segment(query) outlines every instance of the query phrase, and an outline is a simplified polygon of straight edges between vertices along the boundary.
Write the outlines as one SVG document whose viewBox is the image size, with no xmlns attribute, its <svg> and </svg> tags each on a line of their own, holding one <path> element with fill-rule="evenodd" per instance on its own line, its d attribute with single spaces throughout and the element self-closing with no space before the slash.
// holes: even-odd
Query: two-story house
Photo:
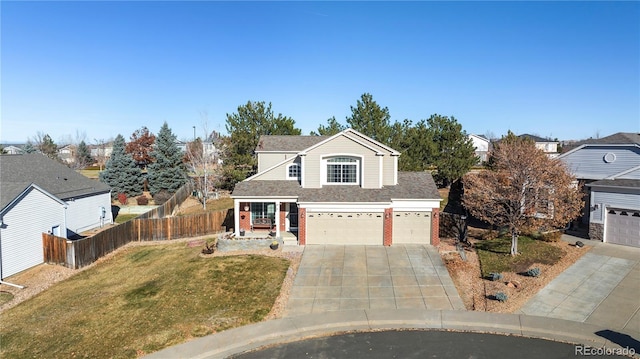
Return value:
<svg viewBox="0 0 640 359">
<path fill-rule="evenodd" d="M 585 204 L 580 224 L 588 226 L 590 239 L 612 243 L 640 247 L 640 133 L 624 133 L 620 132 L 603 138 L 582 141 L 574 148 L 558 157 L 584 186 L 585 196 Z"/>
<path fill-rule="evenodd" d="M 250 231 L 257 222 L 264 223 L 264 219 L 274 224 L 272 229 L 278 237 L 284 231 L 296 233 L 298 245 L 328 244 L 392 245 L 398 243 L 409 243 L 438 244 L 439 207 L 441 200 L 432 177 L 429 172 L 398 172 L 399 152 L 352 129 L 347 129 L 333 136 L 262 136 L 255 151 L 258 159 L 258 170 L 256 174 L 237 184 L 233 192 L 235 216 L 235 232 L 238 236 L 241 230 Z"/>
</svg>

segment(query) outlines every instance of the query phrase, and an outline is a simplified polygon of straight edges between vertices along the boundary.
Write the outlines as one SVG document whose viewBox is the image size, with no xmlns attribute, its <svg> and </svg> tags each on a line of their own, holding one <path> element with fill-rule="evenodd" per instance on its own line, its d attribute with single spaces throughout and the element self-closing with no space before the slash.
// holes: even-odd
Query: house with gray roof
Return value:
<svg viewBox="0 0 640 359">
<path fill-rule="evenodd" d="M 399 152 L 352 129 L 347 129 L 333 136 L 261 136 L 255 151 L 258 161 L 258 170 L 256 174 L 237 184 L 233 192 L 235 216 L 235 234 L 240 235 L 248 231 L 257 231 L 265 227 L 277 237 L 293 234 L 293 242 L 299 245 L 330 244 L 389 245 L 403 243 L 437 244 L 439 240 L 438 233 L 438 216 L 441 199 L 434 181 L 429 172 L 398 172 Z"/>
<path fill-rule="evenodd" d="M 43 262 L 42 233 L 51 233 L 59 237 L 72 238 L 85 231 L 112 223 L 110 187 L 100 182 L 87 178 L 66 166 L 37 153 L 18 155 L 0 155 L 0 278 L 5 278 Z"/>
<path fill-rule="evenodd" d="M 576 147 L 558 157 L 565 163 L 570 171 L 584 186 L 586 200 L 580 224 L 588 227 L 590 239 L 611 243 L 640 247 L 640 134 L 634 133 L 617 133 L 603 138 L 583 141 Z"/>
</svg>

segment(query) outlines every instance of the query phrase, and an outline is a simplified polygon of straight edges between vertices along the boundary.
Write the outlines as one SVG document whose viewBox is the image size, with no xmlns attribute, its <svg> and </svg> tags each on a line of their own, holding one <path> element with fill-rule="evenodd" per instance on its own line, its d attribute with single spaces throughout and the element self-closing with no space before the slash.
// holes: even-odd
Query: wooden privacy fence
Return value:
<svg viewBox="0 0 640 359">
<path fill-rule="evenodd" d="M 89 237 L 73 241 L 43 233 L 44 261 L 48 263 L 60 264 L 70 268 L 78 269 L 90 264 L 99 258 L 132 241 L 146 241 L 167 240 L 199 236 L 226 231 L 223 226 L 230 210 L 222 210 L 208 213 L 186 216 L 155 219 L 137 218 L 105 230 Z"/>
<path fill-rule="evenodd" d="M 143 218 L 147 219 L 156 218 L 163 218 L 169 216 L 171 216 L 175 208 L 179 206 L 183 201 L 191 195 L 194 187 L 192 181 L 189 181 L 183 186 L 169 199 L 162 205 L 137 217 L 138 218 Z"/>
</svg>

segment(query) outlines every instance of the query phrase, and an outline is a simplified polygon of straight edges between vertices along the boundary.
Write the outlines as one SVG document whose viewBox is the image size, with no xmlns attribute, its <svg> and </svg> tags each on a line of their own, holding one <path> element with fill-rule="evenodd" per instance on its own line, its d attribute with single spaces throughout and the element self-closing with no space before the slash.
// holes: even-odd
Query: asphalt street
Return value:
<svg viewBox="0 0 640 359">
<path fill-rule="evenodd" d="M 606 355 L 599 355 L 596 349 L 575 346 L 577 345 L 538 339 L 491 334 L 422 330 L 405 330 L 403 331 L 391 331 L 356 333 L 345 334 L 311 339 L 278 345 L 232 356 L 235 359 L 251 359 L 274 358 L 286 359 L 311 358 L 323 359 L 356 358 L 381 359 L 396 358 L 421 358 L 489 359 L 502 358 L 535 359 L 577 358 L 588 353 L 590 358 L 622 358 L 626 356 Z"/>
</svg>

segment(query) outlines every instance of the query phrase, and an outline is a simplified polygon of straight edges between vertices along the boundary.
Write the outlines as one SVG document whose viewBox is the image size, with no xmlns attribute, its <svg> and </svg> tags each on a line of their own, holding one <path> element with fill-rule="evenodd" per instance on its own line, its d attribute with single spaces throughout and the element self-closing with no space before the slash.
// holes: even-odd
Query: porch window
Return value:
<svg viewBox="0 0 640 359">
<path fill-rule="evenodd" d="M 357 159 L 349 157 L 334 157 L 326 160 L 327 165 L 326 170 L 327 177 L 326 178 L 326 182 L 330 184 L 359 184 L 359 162 Z"/>
<path fill-rule="evenodd" d="M 253 220 L 257 218 L 270 218 L 272 221 L 272 223 L 276 223 L 275 220 L 275 203 L 269 203 L 251 202 L 251 223 L 253 223 Z"/>
</svg>

